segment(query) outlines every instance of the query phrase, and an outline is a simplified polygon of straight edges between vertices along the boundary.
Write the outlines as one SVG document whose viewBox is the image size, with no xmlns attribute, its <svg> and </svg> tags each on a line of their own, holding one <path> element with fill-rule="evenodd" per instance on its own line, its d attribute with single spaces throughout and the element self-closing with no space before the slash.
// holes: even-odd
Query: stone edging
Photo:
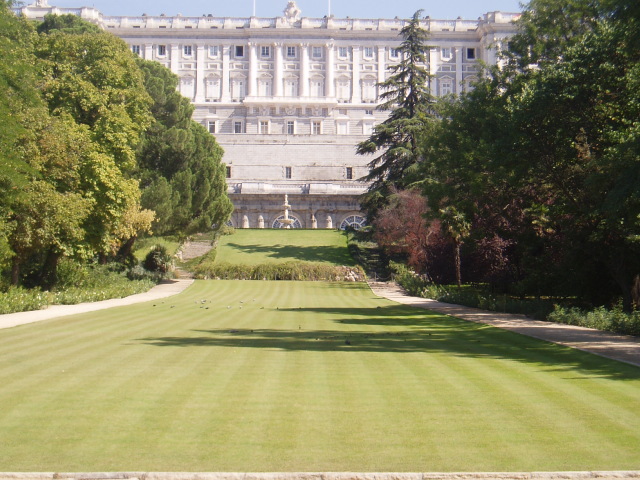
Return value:
<svg viewBox="0 0 640 480">
<path fill-rule="evenodd" d="M 383 472 L 376 473 L 334 472 L 250 473 L 231 472 L 209 473 L 156 472 L 93 472 L 89 473 L 13 472 L 0 473 L 0 480 L 621 480 L 633 480 L 640 479 L 640 471 L 580 471 L 576 472 L 490 472 L 472 473 L 468 472 L 452 473 L 405 473 Z"/>
</svg>

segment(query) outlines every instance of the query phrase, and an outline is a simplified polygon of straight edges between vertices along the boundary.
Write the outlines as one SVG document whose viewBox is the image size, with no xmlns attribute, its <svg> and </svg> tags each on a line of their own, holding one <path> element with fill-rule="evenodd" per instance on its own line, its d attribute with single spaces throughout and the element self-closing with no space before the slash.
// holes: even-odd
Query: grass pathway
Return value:
<svg viewBox="0 0 640 480">
<path fill-rule="evenodd" d="M 179 296 L 142 304 L 68 317 L 0 331 L 0 471 L 491 471 L 628 470 L 640 468 L 640 368 L 478 324 L 470 323 L 389 302 L 373 295 L 366 285 L 299 282 L 199 281 Z"/>
</svg>

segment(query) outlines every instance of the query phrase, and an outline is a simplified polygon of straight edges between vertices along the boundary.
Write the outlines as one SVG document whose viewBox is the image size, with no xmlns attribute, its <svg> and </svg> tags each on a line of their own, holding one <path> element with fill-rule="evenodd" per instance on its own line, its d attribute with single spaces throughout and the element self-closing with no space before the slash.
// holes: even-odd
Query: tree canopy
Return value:
<svg viewBox="0 0 640 480">
<path fill-rule="evenodd" d="M 141 183 L 152 177 L 166 178 L 171 191 L 172 215 L 180 218 L 180 230 L 209 230 L 214 223 L 225 223 L 232 208 L 225 192 L 221 149 L 205 129 L 189 119 L 192 111 L 188 101 L 163 84 L 165 100 L 159 101 L 153 86 L 147 87 L 145 80 L 171 77 L 167 70 L 157 64 L 152 75 L 141 66 L 123 41 L 74 16 L 48 16 L 39 26 L 15 16 L 6 0 L 0 0 L 0 113 L 4 117 L 0 134 L 0 267 L 12 284 L 23 282 L 48 288 L 55 284 L 59 258 L 67 256 L 83 261 L 96 257 L 105 260 L 130 247 L 140 233 L 150 231 L 157 207 L 162 215 L 162 203 L 142 205 Z M 160 162 L 152 163 L 141 154 L 159 125 L 187 138 L 187 147 L 172 157 L 162 157 Z M 171 143 L 170 136 L 157 141 Z"/>
<path fill-rule="evenodd" d="M 511 40 L 505 69 L 494 69 L 469 92 L 443 108 L 442 120 L 432 133 L 423 135 L 423 185 L 433 213 L 454 208 L 471 221 L 476 257 L 483 257 L 482 248 L 491 250 L 487 240 L 501 247 L 492 253 L 509 258 L 503 273 L 511 285 L 530 292 L 572 295 L 599 304 L 620 294 L 629 307 L 632 280 L 640 271 L 640 149 L 638 123 L 640 116 L 639 64 L 640 54 L 637 40 L 638 6 L 625 1 L 531 0 L 519 24 L 519 33 Z M 620 13 L 632 11 L 637 14 L 622 18 Z"/>
</svg>

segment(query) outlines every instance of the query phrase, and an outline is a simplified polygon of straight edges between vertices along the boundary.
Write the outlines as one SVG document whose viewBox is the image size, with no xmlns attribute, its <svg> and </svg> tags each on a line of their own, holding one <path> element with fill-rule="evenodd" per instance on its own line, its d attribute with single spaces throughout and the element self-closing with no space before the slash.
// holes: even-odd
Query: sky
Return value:
<svg viewBox="0 0 640 480">
<path fill-rule="evenodd" d="M 296 0 L 297 5 L 302 11 L 302 16 L 320 18 L 329 13 L 329 4 L 333 15 L 338 18 L 393 18 L 397 16 L 401 18 L 411 17 L 416 10 L 423 9 L 423 15 L 436 19 L 454 19 L 458 17 L 469 20 L 474 20 L 486 13 L 495 11 L 518 12 L 522 10 L 519 0 L 398 0 L 394 1 L 384 0 Z M 288 0 L 48 0 L 50 6 L 67 7 L 94 7 L 109 16 L 138 16 L 143 14 L 156 15 L 163 13 L 170 16 L 180 13 L 185 16 L 201 16 L 205 14 L 211 14 L 216 17 L 247 17 L 252 16 L 255 2 L 256 17 L 272 17 L 281 16 Z M 29 0 L 23 0 L 24 4 L 34 3 Z"/>
</svg>

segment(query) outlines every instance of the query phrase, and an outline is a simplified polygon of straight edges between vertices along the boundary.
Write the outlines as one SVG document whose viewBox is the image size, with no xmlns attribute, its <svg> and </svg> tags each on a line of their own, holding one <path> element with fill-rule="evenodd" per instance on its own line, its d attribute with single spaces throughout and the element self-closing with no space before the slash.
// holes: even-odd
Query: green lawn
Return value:
<svg viewBox="0 0 640 480">
<path fill-rule="evenodd" d="M 233 264 L 258 264 L 295 261 L 303 261 L 352 266 L 354 262 L 346 248 L 346 234 L 335 230 L 265 229 L 250 230 L 246 229 L 237 229 L 233 235 L 220 237 L 216 262 L 225 262 Z"/>
<path fill-rule="evenodd" d="M 0 331 L 0 471 L 530 471 L 640 469 L 640 369 L 493 328 L 401 306 L 374 296 L 365 285 L 305 282 L 198 281 L 183 294 L 161 301 L 53 320 Z"/>
</svg>

